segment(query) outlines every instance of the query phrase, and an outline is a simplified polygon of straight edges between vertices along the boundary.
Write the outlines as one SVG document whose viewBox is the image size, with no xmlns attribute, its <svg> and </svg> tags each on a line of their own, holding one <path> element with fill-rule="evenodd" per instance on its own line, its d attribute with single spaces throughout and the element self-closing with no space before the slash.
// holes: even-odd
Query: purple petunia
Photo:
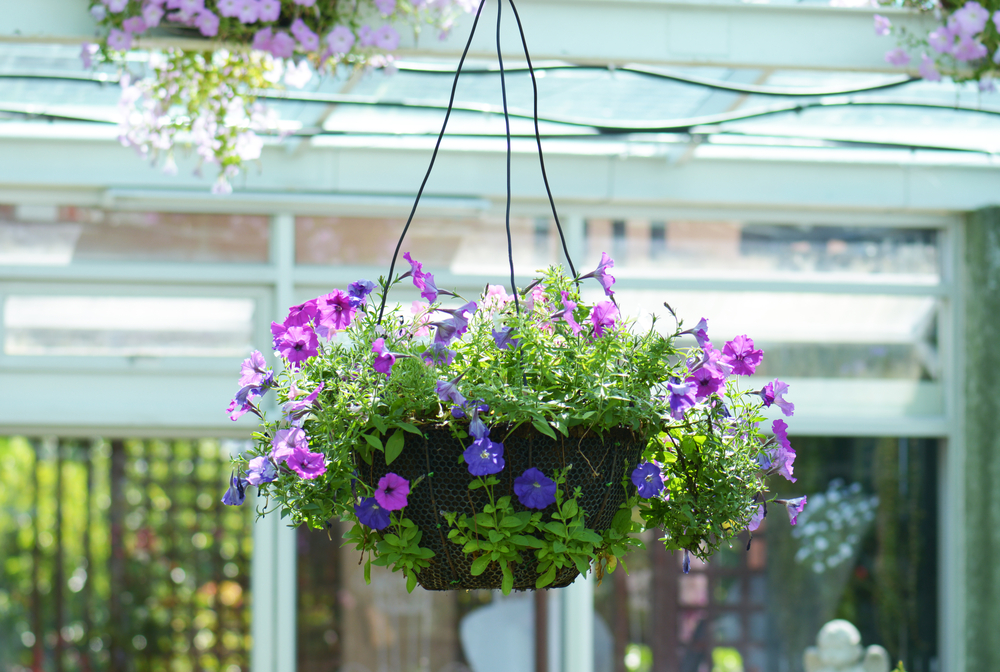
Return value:
<svg viewBox="0 0 1000 672">
<path fill-rule="evenodd" d="M 330 293 L 315 299 L 315 303 L 318 315 L 317 324 L 317 331 L 322 335 L 328 338 L 337 331 L 346 329 L 350 325 L 356 309 L 352 298 L 341 290 L 337 289 Z"/>
<path fill-rule="evenodd" d="M 733 340 L 726 343 L 723 349 L 722 361 L 732 366 L 732 371 L 737 375 L 753 375 L 756 368 L 761 362 L 763 357 L 763 351 L 754 349 L 754 344 L 752 339 L 745 335 L 738 335 Z"/>
<path fill-rule="evenodd" d="M 277 430 L 271 442 L 272 447 L 271 456 L 272 460 L 277 464 L 287 460 L 297 450 L 308 451 L 309 446 L 308 438 L 301 428 L 293 427 L 287 429 Z"/>
<path fill-rule="evenodd" d="M 498 329 L 492 329 L 491 333 L 495 343 L 496 347 L 500 350 L 517 349 L 520 344 L 520 339 L 514 337 L 514 327 L 505 326 Z"/>
<path fill-rule="evenodd" d="M 489 429 L 479 417 L 480 412 L 486 412 L 490 408 L 484 404 L 478 404 L 473 406 L 470 419 L 469 434 L 477 439 L 483 439 L 489 436 Z"/>
<path fill-rule="evenodd" d="M 619 313 L 617 306 L 613 303 L 609 301 L 602 301 L 594 306 L 590 314 L 590 318 L 593 325 L 594 333 L 595 338 L 603 336 L 606 328 L 613 328 Z"/>
<path fill-rule="evenodd" d="M 724 376 L 716 370 L 707 366 L 702 366 L 696 370 L 691 375 L 686 378 L 685 382 L 692 383 L 696 385 L 695 399 L 700 401 L 718 392 L 723 388 L 725 380 Z"/>
<path fill-rule="evenodd" d="M 702 347 L 703 351 L 703 358 L 701 366 L 712 369 L 724 378 L 733 372 L 733 366 L 729 362 L 725 360 L 723 353 L 715 349 L 710 341 L 706 341 Z"/>
<path fill-rule="evenodd" d="M 484 476 L 498 473 L 502 471 L 505 465 L 503 457 L 504 448 L 502 444 L 491 441 L 488 437 L 479 438 L 467 447 L 463 454 L 470 473 L 475 476 Z"/>
<path fill-rule="evenodd" d="M 300 363 L 318 354 L 318 339 L 316 334 L 309 326 L 301 327 L 292 326 L 275 338 L 275 347 L 279 354 L 288 361 L 292 368 L 298 368 Z M 276 326 L 281 327 L 275 323 L 272 323 L 272 334 Z"/>
<path fill-rule="evenodd" d="M 669 403 L 671 411 L 671 416 L 676 420 L 682 420 L 687 409 L 693 407 L 696 403 L 695 395 L 698 388 L 698 384 L 694 382 L 673 382 L 667 383 L 666 387 L 669 392 Z"/>
<path fill-rule="evenodd" d="M 557 486 L 554 480 L 547 477 L 537 468 L 532 467 L 526 470 L 521 477 L 514 478 L 514 491 L 522 505 L 526 507 L 539 510 L 544 509 L 555 502 Z"/>
<path fill-rule="evenodd" d="M 241 386 L 259 386 L 268 381 L 268 384 L 273 381 L 273 374 L 271 370 L 267 368 L 266 362 L 263 355 L 260 351 L 254 350 L 249 357 L 243 361 L 241 368 L 241 375 L 238 384 Z"/>
<path fill-rule="evenodd" d="M 602 252 L 602 258 L 596 270 L 580 278 L 584 279 L 592 277 L 598 280 L 608 297 L 612 299 L 614 292 L 611 287 L 615 282 L 615 278 L 606 270 L 614 267 L 614 261 L 606 252 Z"/>
<path fill-rule="evenodd" d="M 457 385 L 462 376 L 459 376 L 450 381 L 438 381 L 436 384 L 436 391 L 441 401 L 450 401 L 454 404 L 460 406 L 464 406 L 467 400 L 458 389 Z"/>
<path fill-rule="evenodd" d="M 276 32 L 270 42 L 270 51 L 273 56 L 280 58 L 291 58 L 294 52 L 295 40 L 284 31 Z"/>
<path fill-rule="evenodd" d="M 352 306 L 356 308 L 366 302 L 367 296 L 373 292 L 376 286 L 372 281 L 362 279 L 349 284 L 347 293 L 351 300 Z"/>
<path fill-rule="evenodd" d="M 767 384 L 758 393 L 764 403 L 765 407 L 769 407 L 773 404 L 778 406 L 786 417 L 791 417 L 794 413 L 794 404 L 785 400 L 783 395 L 789 390 L 789 385 L 782 381 L 777 379 Z"/>
<path fill-rule="evenodd" d="M 469 318 L 478 310 L 477 302 L 469 302 L 456 309 L 437 309 L 442 312 L 449 313 L 450 317 L 440 322 L 432 323 L 437 328 L 433 342 L 448 345 L 452 340 L 459 339 L 468 331 Z"/>
<path fill-rule="evenodd" d="M 453 363 L 456 355 L 456 351 L 450 349 L 444 344 L 434 342 L 420 356 L 428 366 L 437 365 L 447 367 Z"/>
<path fill-rule="evenodd" d="M 408 480 L 394 473 L 390 472 L 378 480 L 378 486 L 375 492 L 374 496 L 379 505 L 387 511 L 399 510 L 407 506 L 407 497 L 410 492 L 410 484 Z"/>
<path fill-rule="evenodd" d="M 693 328 L 680 332 L 680 334 L 689 334 L 694 335 L 700 348 L 705 348 L 706 344 L 711 344 L 707 332 L 707 318 L 702 317 L 698 323 Z"/>
<path fill-rule="evenodd" d="M 301 427 L 302 421 L 307 414 L 312 411 L 319 394 L 324 388 L 325 384 L 321 382 L 315 390 L 302 399 L 297 400 L 293 400 L 285 404 L 283 408 L 286 418 L 292 426 Z"/>
<path fill-rule="evenodd" d="M 780 474 L 791 482 L 797 482 L 793 475 L 793 463 L 796 457 L 796 452 L 791 446 L 787 436 L 787 424 L 782 420 L 775 420 L 772 424 L 772 431 L 778 444 L 769 451 L 770 465 L 768 469 Z"/>
<path fill-rule="evenodd" d="M 255 33 L 252 41 L 251 48 L 260 51 L 270 52 L 273 38 L 273 30 L 269 27 L 260 30 Z"/>
<path fill-rule="evenodd" d="M 246 491 L 246 482 L 235 473 L 231 474 L 230 486 L 224 494 L 222 499 L 222 503 L 229 506 L 236 506 L 240 505 L 245 501 Z"/>
<path fill-rule="evenodd" d="M 322 453 L 315 453 L 305 450 L 296 448 L 286 460 L 286 464 L 302 478 L 306 480 L 311 480 L 320 476 L 326 472 L 325 457 Z"/>
<path fill-rule="evenodd" d="M 389 526 L 391 520 L 389 511 L 380 506 L 374 497 L 363 498 L 358 504 L 355 504 L 355 512 L 360 522 L 364 525 L 375 530 L 382 530 Z"/>
<path fill-rule="evenodd" d="M 345 54 L 350 51 L 355 42 L 355 37 L 352 31 L 347 27 L 343 25 L 336 25 L 326 38 L 327 44 L 331 52 L 335 54 Z"/>
<path fill-rule="evenodd" d="M 400 36 L 396 29 L 389 24 L 385 24 L 376 30 L 372 37 L 376 47 L 385 51 L 393 51 L 399 46 Z"/>
<path fill-rule="evenodd" d="M 766 504 L 758 504 L 757 507 L 752 515 L 747 528 L 751 532 L 756 531 L 766 516 Z"/>
<path fill-rule="evenodd" d="M 568 292 L 562 290 L 561 294 L 562 298 L 563 310 L 558 313 L 570 327 L 574 336 L 578 335 L 582 329 L 575 319 L 574 312 L 578 304 L 571 300 Z"/>
<path fill-rule="evenodd" d="M 384 338 L 377 338 L 372 345 L 372 350 L 376 355 L 373 367 L 377 372 L 385 374 L 387 378 L 391 375 L 391 371 L 396 359 L 396 355 L 386 350 Z"/>
<path fill-rule="evenodd" d="M 316 298 L 298 305 L 290 307 L 288 314 L 283 324 L 286 329 L 293 326 L 306 326 L 311 323 L 315 323 L 319 317 L 319 310 Z"/>
<path fill-rule="evenodd" d="M 637 486 L 639 496 L 645 499 L 656 497 L 663 491 L 664 485 L 661 472 L 659 466 L 650 462 L 643 462 L 634 469 L 631 475 L 631 481 Z"/>
<path fill-rule="evenodd" d="M 298 41 L 302 51 L 307 52 L 316 51 L 319 47 L 319 38 L 317 34 L 311 30 L 301 18 L 297 18 L 292 23 L 290 27 L 291 33 Z"/>
<path fill-rule="evenodd" d="M 778 499 L 774 500 L 776 503 L 785 505 L 788 513 L 791 525 L 796 525 L 798 517 L 803 511 L 807 503 L 807 497 L 805 496 L 786 500 Z"/>
<path fill-rule="evenodd" d="M 435 302 L 438 296 L 439 291 L 435 283 L 433 275 L 429 273 L 425 273 L 422 268 L 422 264 L 412 259 L 409 252 L 404 253 L 404 259 L 411 264 L 411 272 L 414 286 L 421 290 L 421 296 L 431 303 Z"/>
<path fill-rule="evenodd" d="M 265 456 L 258 456 L 249 461 L 246 481 L 252 485 L 259 486 L 260 484 L 274 481 L 277 475 L 277 470 L 273 463 Z"/>
</svg>

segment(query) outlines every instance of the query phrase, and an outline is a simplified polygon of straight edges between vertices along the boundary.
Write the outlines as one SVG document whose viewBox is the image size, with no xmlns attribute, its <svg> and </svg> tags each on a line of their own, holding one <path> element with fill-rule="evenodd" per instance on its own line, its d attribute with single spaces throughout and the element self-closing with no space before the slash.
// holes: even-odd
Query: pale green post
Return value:
<svg viewBox="0 0 1000 672">
<path fill-rule="evenodd" d="M 974 212 L 968 219 L 965 238 L 965 358 L 964 413 L 965 473 L 965 572 L 965 671 L 1000 670 L 1000 640 L 997 636 L 997 626 L 1000 622 L 1000 206 Z"/>
</svg>

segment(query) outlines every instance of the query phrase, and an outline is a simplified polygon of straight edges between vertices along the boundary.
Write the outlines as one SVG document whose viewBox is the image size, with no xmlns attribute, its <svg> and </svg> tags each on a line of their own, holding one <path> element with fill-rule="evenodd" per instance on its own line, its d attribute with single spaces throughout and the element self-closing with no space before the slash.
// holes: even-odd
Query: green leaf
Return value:
<svg viewBox="0 0 1000 672">
<path fill-rule="evenodd" d="M 574 538 L 589 542 L 596 545 L 602 543 L 603 539 L 601 535 L 590 529 L 586 528 L 582 528 L 574 532 L 573 536 Z"/>
<path fill-rule="evenodd" d="M 475 517 L 475 521 L 478 526 L 488 528 L 494 528 L 494 521 L 492 517 L 484 513 L 478 513 Z"/>
<path fill-rule="evenodd" d="M 566 536 L 566 528 L 562 523 L 554 522 L 555 521 L 544 524 L 544 529 L 555 535 L 560 536 Z"/>
<path fill-rule="evenodd" d="M 391 464 L 401 453 L 405 444 L 404 434 L 402 430 L 396 429 L 385 444 L 385 455 L 386 465 Z"/>
<path fill-rule="evenodd" d="M 377 437 L 373 435 L 367 434 L 362 434 L 362 436 L 371 447 L 381 452 L 384 452 L 382 441 Z"/>
<path fill-rule="evenodd" d="M 556 569 L 554 565 L 551 565 L 548 570 L 536 579 L 536 589 L 541 589 L 550 584 L 554 581 L 556 573 Z"/>
<path fill-rule="evenodd" d="M 463 549 L 463 553 L 470 554 L 475 551 L 479 549 L 479 544 L 478 540 L 470 540 L 464 545 Z"/>
<path fill-rule="evenodd" d="M 553 552 L 558 554 L 566 552 L 567 546 L 561 541 L 557 540 L 553 542 L 552 548 Z"/>
<path fill-rule="evenodd" d="M 553 439 L 556 439 L 556 435 L 551 426 L 539 419 L 532 420 L 532 425 L 540 432 Z"/>
<path fill-rule="evenodd" d="M 504 562 L 501 566 L 503 576 L 501 589 L 504 595 L 509 595 L 513 587 L 514 578 L 512 572 L 509 567 L 508 563 Z"/>
<path fill-rule="evenodd" d="M 385 434 L 387 430 L 387 426 L 384 420 L 378 415 L 372 415 L 370 419 L 371 424 L 375 426 L 378 430 L 380 434 Z"/>
<path fill-rule="evenodd" d="M 416 574 L 412 572 L 408 572 L 406 587 L 408 593 L 412 593 L 415 588 L 417 584 L 417 578 Z"/>
<path fill-rule="evenodd" d="M 490 562 L 490 554 L 484 554 L 473 561 L 470 572 L 473 576 L 481 575 L 486 569 Z"/>
<path fill-rule="evenodd" d="M 519 546 L 539 549 L 545 546 L 544 542 L 538 538 L 526 535 L 516 535 L 510 538 Z"/>
<path fill-rule="evenodd" d="M 517 527 L 523 524 L 521 520 L 518 517 L 509 515 L 504 517 L 501 521 L 500 524 L 501 527 Z"/>
<path fill-rule="evenodd" d="M 477 480 L 470 482 L 469 486 L 468 486 L 470 490 L 474 490 L 483 487 L 483 483 L 482 481 L 477 479 Z"/>
<path fill-rule="evenodd" d="M 411 433 L 415 434 L 419 436 L 423 436 L 422 432 L 414 425 L 410 423 L 402 422 L 398 422 L 397 425 L 404 430 Z"/>
<path fill-rule="evenodd" d="M 564 520 L 568 520 L 574 518 L 578 514 L 579 510 L 578 506 L 575 500 L 571 499 L 564 504 L 562 508 L 562 513 Z"/>
<path fill-rule="evenodd" d="M 370 559 L 366 561 L 364 568 L 364 578 L 367 586 L 371 584 L 371 563 Z"/>
</svg>

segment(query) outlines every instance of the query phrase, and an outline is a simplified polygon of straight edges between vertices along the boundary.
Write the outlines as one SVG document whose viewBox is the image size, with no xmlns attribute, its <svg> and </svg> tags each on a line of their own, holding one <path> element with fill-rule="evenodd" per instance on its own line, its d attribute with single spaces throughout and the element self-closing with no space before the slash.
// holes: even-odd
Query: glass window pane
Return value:
<svg viewBox="0 0 1000 672">
<path fill-rule="evenodd" d="M 0 264 L 22 264 L 63 265 L 83 261 L 161 261 L 165 262 L 264 263 L 268 261 L 269 219 L 264 216 L 113 211 L 94 208 L 23 205 L 19 206 L 0 205 Z"/>
<path fill-rule="evenodd" d="M 255 303 L 252 299 L 183 297 L 32 296 L 14 295 L 6 297 L 4 304 L 4 353 L 10 355 L 137 356 L 160 357 L 220 357 L 241 356 L 252 349 L 252 332 Z"/>
</svg>

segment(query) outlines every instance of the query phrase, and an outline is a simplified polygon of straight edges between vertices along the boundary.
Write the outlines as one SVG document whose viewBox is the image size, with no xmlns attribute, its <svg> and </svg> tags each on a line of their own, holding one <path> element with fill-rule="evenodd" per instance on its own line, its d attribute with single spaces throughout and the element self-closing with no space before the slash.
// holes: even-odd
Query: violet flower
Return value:
<svg viewBox="0 0 1000 672">
<path fill-rule="evenodd" d="M 439 291 L 435 284 L 433 275 L 422 270 L 422 264 L 413 260 L 408 251 L 403 255 L 405 260 L 411 264 L 411 270 L 414 286 L 421 290 L 421 296 L 425 298 L 429 303 L 434 303 L 438 297 Z"/>
<path fill-rule="evenodd" d="M 696 386 L 695 399 L 699 401 L 719 392 L 724 386 L 725 377 L 715 369 L 704 366 L 702 366 L 684 380 L 688 383 L 694 383 Z"/>
<path fill-rule="evenodd" d="M 290 308 L 287 316 L 283 324 L 286 329 L 295 326 L 299 327 L 308 325 L 315 322 L 319 317 L 319 311 L 316 299 L 311 300 Z"/>
<path fill-rule="evenodd" d="M 696 404 L 695 394 L 698 388 L 698 384 L 694 382 L 686 382 L 669 382 L 666 386 L 669 392 L 669 403 L 671 411 L 671 417 L 678 421 L 684 419 L 684 412 Z"/>
<path fill-rule="evenodd" d="M 782 420 L 775 420 L 772 424 L 772 431 L 778 445 L 771 449 L 768 456 L 771 462 L 769 470 L 778 473 L 791 482 L 797 482 L 793 475 L 793 463 L 797 454 L 791 446 L 787 436 L 787 424 Z"/>
<path fill-rule="evenodd" d="M 790 524 L 795 526 L 798 517 L 803 511 L 807 503 L 807 497 L 805 496 L 787 500 L 779 499 L 774 500 L 776 503 L 785 505 L 789 516 Z"/>
<path fill-rule="evenodd" d="M 438 381 L 436 384 L 436 391 L 441 401 L 449 401 L 458 406 L 463 406 L 467 403 L 467 399 L 462 395 L 457 386 L 463 375 L 461 375 L 449 381 Z"/>
<path fill-rule="evenodd" d="M 689 574 L 691 565 L 690 552 L 686 549 L 684 549 L 684 553 L 682 565 L 682 572 L 685 574 Z"/>
<path fill-rule="evenodd" d="M 238 383 L 241 386 L 260 386 L 266 384 L 269 388 L 273 383 L 273 372 L 268 368 L 263 355 L 260 351 L 254 350 L 248 358 L 244 360 L 241 366 L 241 374 Z"/>
<path fill-rule="evenodd" d="M 706 345 L 711 343 L 707 334 L 707 318 L 702 317 L 696 325 L 690 329 L 680 332 L 680 335 L 689 334 L 694 335 L 699 347 L 704 349 Z"/>
<path fill-rule="evenodd" d="M 733 340 L 726 343 L 723 349 L 722 361 L 732 366 L 733 373 L 737 375 L 753 375 L 756 368 L 762 361 L 763 351 L 754 349 L 754 344 L 752 339 L 745 335 L 738 335 Z"/>
<path fill-rule="evenodd" d="M 317 34 L 311 30 L 301 18 L 297 18 L 291 23 L 290 31 L 298 41 L 302 51 L 307 52 L 317 51 L 319 47 L 319 38 Z"/>
<path fill-rule="evenodd" d="M 407 497 L 410 492 L 410 484 L 408 480 L 394 473 L 390 472 L 378 480 L 378 487 L 374 494 L 374 498 L 382 508 L 388 511 L 399 510 L 407 506 Z"/>
<path fill-rule="evenodd" d="M 613 328 L 619 313 L 617 306 L 613 303 L 609 301 L 602 301 L 594 306 L 590 314 L 590 318 L 593 325 L 594 334 L 597 338 L 603 336 L 606 328 Z"/>
<path fill-rule="evenodd" d="M 297 447 L 286 460 L 286 464 L 302 478 L 306 480 L 311 480 L 320 476 L 326 472 L 325 457 L 322 453 L 314 453 Z"/>
<path fill-rule="evenodd" d="M 315 390 L 302 399 L 289 401 L 283 408 L 286 418 L 292 426 L 301 427 L 302 420 L 307 414 L 313 410 L 319 394 L 324 388 L 325 383 L 321 382 Z"/>
<path fill-rule="evenodd" d="M 396 355 L 386 350 L 383 338 L 377 338 L 372 345 L 372 350 L 376 355 L 373 367 L 377 372 L 384 373 L 388 379 L 391 374 L 392 367 L 396 359 Z"/>
<path fill-rule="evenodd" d="M 664 485 L 660 468 L 655 463 L 647 462 L 641 462 L 633 471 L 631 475 L 631 481 L 637 486 L 639 496 L 645 499 L 653 498 L 659 495 L 664 489 Z"/>
<path fill-rule="evenodd" d="M 581 280 L 593 277 L 600 283 L 608 297 L 613 299 L 614 291 L 610 288 L 615 282 L 615 278 L 606 270 L 614 267 L 614 261 L 606 252 L 602 252 L 602 258 L 596 269 L 592 272 L 580 277 Z"/>
<path fill-rule="evenodd" d="M 334 54 L 345 54 L 350 51 L 355 42 L 355 37 L 352 31 L 347 27 L 343 25 L 336 25 L 326 37 L 326 41 L 330 51 Z"/>
<path fill-rule="evenodd" d="M 446 345 L 455 339 L 459 339 L 467 332 L 470 318 L 478 309 L 477 303 L 471 301 L 456 309 L 437 309 L 442 312 L 448 313 L 450 317 L 440 322 L 430 323 L 438 328 L 435 334 L 434 342 Z"/>
<path fill-rule="evenodd" d="M 292 428 L 277 430 L 271 442 L 272 447 L 271 456 L 272 460 L 277 464 L 287 460 L 298 450 L 307 452 L 309 447 L 308 438 L 303 429 L 296 427 Z"/>
<path fill-rule="evenodd" d="M 479 417 L 480 412 L 487 412 L 489 407 L 484 404 L 473 405 L 470 418 L 469 434 L 477 439 L 483 439 L 489 436 L 489 429 Z"/>
<path fill-rule="evenodd" d="M 703 358 L 700 366 L 712 369 L 724 378 L 733 372 L 734 366 L 725 359 L 723 353 L 715 349 L 710 341 L 706 341 L 702 347 L 703 351 Z"/>
<path fill-rule="evenodd" d="M 234 472 L 231 476 L 230 486 L 224 494 L 222 499 L 222 503 L 229 506 L 236 506 L 240 505 L 245 501 L 246 491 L 246 482 Z"/>
<path fill-rule="evenodd" d="M 318 354 L 318 339 L 316 334 L 309 326 L 301 327 L 291 326 L 276 336 L 274 345 L 277 352 L 294 368 L 298 368 L 300 363 Z M 272 322 L 272 333 L 276 333 L 275 328 L 282 329 L 281 325 Z"/>
<path fill-rule="evenodd" d="M 280 58 L 291 58 L 294 52 L 295 44 L 295 40 L 284 31 L 277 31 L 271 41 L 271 46 L 270 51 L 273 56 Z"/>
<path fill-rule="evenodd" d="M 346 329 L 351 323 L 356 309 L 351 296 L 336 288 L 333 292 L 320 297 L 315 300 L 318 314 L 316 322 L 318 332 L 328 338 L 337 331 Z"/>
<path fill-rule="evenodd" d="M 270 386 L 260 385 L 261 386 L 248 385 L 241 388 L 230 403 L 226 411 L 230 413 L 230 420 L 235 421 L 247 413 L 252 411 L 257 412 L 253 402 L 258 398 L 262 396 Z"/>
<path fill-rule="evenodd" d="M 794 413 L 794 404 L 785 400 L 783 395 L 789 390 L 789 385 L 782 381 L 777 379 L 767 384 L 757 393 L 764 402 L 765 407 L 769 407 L 773 404 L 778 406 L 786 417 L 791 417 Z"/>
<path fill-rule="evenodd" d="M 386 528 L 390 525 L 391 520 L 389 511 L 380 506 L 374 497 L 363 498 L 358 504 L 355 504 L 355 512 L 361 524 L 375 530 L 382 530 Z"/>
<path fill-rule="evenodd" d="M 514 327 L 506 326 L 499 329 L 492 329 L 491 333 L 495 343 L 496 347 L 500 350 L 517 349 L 520 344 L 520 339 L 514 337 Z"/>
<path fill-rule="evenodd" d="M 353 307 L 357 307 L 365 303 L 368 295 L 372 293 L 376 287 L 375 283 L 368 280 L 363 279 L 348 284 L 348 295 L 351 299 Z M 338 26 L 338 28 L 343 28 L 343 26 Z"/>
<path fill-rule="evenodd" d="M 249 460 L 248 470 L 246 480 L 250 484 L 255 486 L 274 481 L 277 475 L 277 470 L 273 463 L 265 456 L 259 456 Z"/>
<path fill-rule="evenodd" d="M 523 475 L 515 478 L 513 488 L 521 504 L 527 508 L 542 510 L 555 502 L 557 486 L 553 480 L 545 476 L 543 472 L 533 467 L 526 470 Z"/>
<path fill-rule="evenodd" d="M 766 504 L 758 504 L 747 526 L 747 530 L 751 532 L 756 531 L 766 516 Z"/>
<path fill-rule="evenodd" d="M 888 36 L 891 31 L 891 21 L 886 17 L 875 13 L 874 18 L 874 29 L 877 36 Z"/>
<path fill-rule="evenodd" d="M 505 465 L 503 457 L 503 444 L 492 441 L 486 436 L 477 439 L 464 450 L 463 455 L 470 474 L 477 476 L 484 476 L 498 473 L 502 471 Z"/>
<path fill-rule="evenodd" d="M 570 299 L 568 292 L 562 290 L 561 294 L 562 298 L 563 310 L 557 313 L 571 328 L 574 336 L 579 335 L 582 328 L 575 320 L 574 312 L 578 304 Z"/>
<path fill-rule="evenodd" d="M 420 356 L 429 367 L 434 365 L 448 367 L 453 363 L 456 355 L 456 351 L 450 349 L 444 344 L 435 342 L 430 345 Z"/>
</svg>

